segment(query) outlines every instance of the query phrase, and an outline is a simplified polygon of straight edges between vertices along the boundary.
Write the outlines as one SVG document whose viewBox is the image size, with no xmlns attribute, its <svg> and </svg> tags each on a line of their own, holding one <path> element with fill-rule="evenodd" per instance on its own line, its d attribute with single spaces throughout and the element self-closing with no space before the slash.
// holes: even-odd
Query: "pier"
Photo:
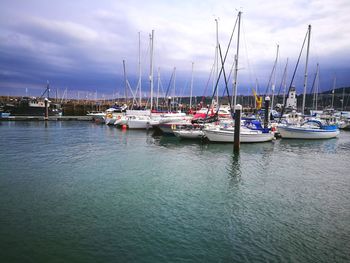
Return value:
<svg viewBox="0 0 350 263">
<path fill-rule="evenodd" d="M 48 121 L 92 121 L 94 117 L 90 116 L 48 116 Z M 0 118 L 0 121 L 46 121 L 45 116 L 11 116 L 4 118 Z"/>
</svg>

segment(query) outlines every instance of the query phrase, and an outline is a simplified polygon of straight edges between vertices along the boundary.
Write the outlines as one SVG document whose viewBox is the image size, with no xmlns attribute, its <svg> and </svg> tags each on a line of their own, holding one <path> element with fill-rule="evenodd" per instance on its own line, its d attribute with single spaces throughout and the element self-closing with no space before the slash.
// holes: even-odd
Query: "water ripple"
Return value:
<svg viewBox="0 0 350 263">
<path fill-rule="evenodd" d="M 124 131 L 102 125 L 83 122 L 50 122 L 46 125 L 40 122 L 4 123 L 0 124 L 0 212 L 0 224 L 5 227 L 0 228 L 1 258 L 8 262 L 46 261 L 81 262 L 111 261 L 130 262 L 320 262 L 349 262 L 348 246 L 350 239 L 348 224 L 350 217 L 349 191 L 350 187 L 349 165 L 350 133 L 341 132 L 339 139 L 318 141 L 278 140 L 271 143 L 253 144 L 242 144 L 239 156 L 233 153 L 232 144 L 212 144 L 190 141 L 181 141 L 174 137 L 153 136 L 143 131 Z"/>
</svg>

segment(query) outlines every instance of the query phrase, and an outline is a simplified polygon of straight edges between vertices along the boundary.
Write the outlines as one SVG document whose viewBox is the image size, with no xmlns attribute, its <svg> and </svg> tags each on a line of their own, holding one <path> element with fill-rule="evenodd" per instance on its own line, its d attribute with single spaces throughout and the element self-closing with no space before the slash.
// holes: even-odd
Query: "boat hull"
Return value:
<svg viewBox="0 0 350 263">
<path fill-rule="evenodd" d="M 174 130 L 173 132 L 176 137 L 183 139 L 200 139 L 204 137 L 205 136 L 203 131 L 199 130 Z"/>
<path fill-rule="evenodd" d="M 241 132 L 240 137 L 240 142 L 243 143 L 250 143 L 265 142 L 272 141 L 274 138 L 274 134 L 270 132 L 269 133 L 249 132 Z M 204 132 L 206 137 L 212 142 L 228 142 L 233 143 L 234 139 L 234 131 L 230 131 L 220 130 L 214 129 L 216 130 L 205 130 Z"/>
<path fill-rule="evenodd" d="M 114 124 L 117 119 L 117 117 L 103 117 L 106 125 L 114 125 Z"/>
<path fill-rule="evenodd" d="M 150 119 L 145 120 L 141 119 L 129 119 L 127 123 L 129 129 L 151 129 L 152 127 L 152 125 L 150 123 Z"/>
<path fill-rule="evenodd" d="M 333 130 L 313 129 L 305 129 L 298 127 L 278 127 L 278 130 L 282 138 L 299 139 L 328 139 L 337 137 L 339 134 L 339 130 Z"/>
<path fill-rule="evenodd" d="M 172 135 L 174 135 L 174 132 L 172 131 L 179 129 L 179 127 L 181 127 L 192 126 L 192 125 L 189 121 L 185 120 L 184 120 L 177 122 L 161 123 L 158 125 L 157 125 L 159 129 L 160 129 L 163 134 Z"/>
</svg>

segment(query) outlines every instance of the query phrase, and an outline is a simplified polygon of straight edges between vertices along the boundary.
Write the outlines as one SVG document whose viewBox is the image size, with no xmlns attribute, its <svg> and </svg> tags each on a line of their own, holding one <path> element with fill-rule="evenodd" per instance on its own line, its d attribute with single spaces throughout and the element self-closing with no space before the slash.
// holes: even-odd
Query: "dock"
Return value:
<svg viewBox="0 0 350 263">
<path fill-rule="evenodd" d="M 91 121 L 93 120 L 92 116 L 49 116 L 48 119 L 48 121 Z M 43 116 L 11 116 L 4 118 L 0 118 L 0 121 L 45 121 L 45 117 Z"/>
</svg>

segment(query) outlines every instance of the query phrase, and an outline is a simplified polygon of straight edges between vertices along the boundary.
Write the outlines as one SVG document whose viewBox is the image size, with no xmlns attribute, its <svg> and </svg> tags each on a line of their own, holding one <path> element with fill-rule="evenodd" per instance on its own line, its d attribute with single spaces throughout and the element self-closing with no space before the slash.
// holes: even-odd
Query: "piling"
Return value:
<svg viewBox="0 0 350 263">
<path fill-rule="evenodd" d="M 44 120 L 47 121 L 48 119 L 49 114 L 48 111 L 48 100 L 46 97 L 44 101 L 45 105 L 45 116 Z"/>
<path fill-rule="evenodd" d="M 171 108 L 171 98 L 169 95 L 168 100 L 168 110 L 170 113 L 172 109 Z"/>
<path fill-rule="evenodd" d="M 235 107 L 235 113 L 234 118 L 235 122 L 234 133 L 234 147 L 233 149 L 235 153 L 238 153 L 240 149 L 240 134 L 241 120 L 241 116 L 242 106 L 239 104 L 238 103 Z"/>
<path fill-rule="evenodd" d="M 266 97 L 265 98 L 265 109 L 264 124 L 264 128 L 268 128 L 269 120 L 269 111 L 270 101 L 270 97 L 268 96 Z"/>
</svg>

